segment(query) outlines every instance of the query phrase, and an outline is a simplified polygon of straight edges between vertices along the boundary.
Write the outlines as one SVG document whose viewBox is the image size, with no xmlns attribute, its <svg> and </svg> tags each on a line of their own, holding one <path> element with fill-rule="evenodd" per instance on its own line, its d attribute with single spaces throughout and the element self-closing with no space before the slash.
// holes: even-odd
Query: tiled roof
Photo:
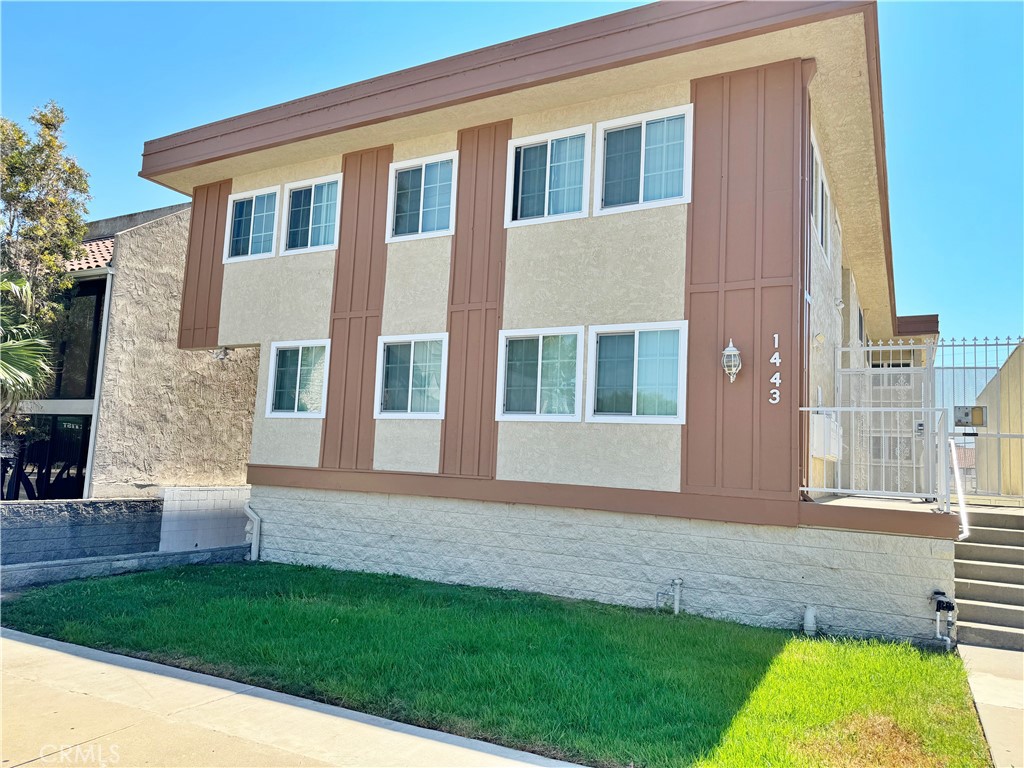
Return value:
<svg viewBox="0 0 1024 768">
<path fill-rule="evenodd" d="M 976 468 L 976 452 L 974 447 L 962 446 L 956 446 L 958 464 L 961 469 L 972 469 Z"/>
<path fill-rule="evenodd" d="M 106 267 L 110 262 L 114 254 L 114 247 L 115 237 L 108 237 L 84 242 L 83 247 L 86 255 L 79 259 L 68 261 L 67 266 L 68 272 L 73 272 L 97 268 Z"/>
</svg>

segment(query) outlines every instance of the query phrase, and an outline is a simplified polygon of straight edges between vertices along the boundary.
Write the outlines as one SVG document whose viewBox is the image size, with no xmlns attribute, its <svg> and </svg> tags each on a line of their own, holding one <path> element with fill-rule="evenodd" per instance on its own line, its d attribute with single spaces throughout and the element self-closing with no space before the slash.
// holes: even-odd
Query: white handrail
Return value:
<svg viewBox="0 0 1024 768">
<path fill-rule="evenodd" d="M 955 438 L 949 438 L 948 443 L 950 450 L 955 486 L 958 499 L 958 503 L 960 519 L 960 523 L 962 531 L 957 540 L 966 539 L 970 534 L 961 476 L 959 464 L 957 456 Z"/>
</svg>

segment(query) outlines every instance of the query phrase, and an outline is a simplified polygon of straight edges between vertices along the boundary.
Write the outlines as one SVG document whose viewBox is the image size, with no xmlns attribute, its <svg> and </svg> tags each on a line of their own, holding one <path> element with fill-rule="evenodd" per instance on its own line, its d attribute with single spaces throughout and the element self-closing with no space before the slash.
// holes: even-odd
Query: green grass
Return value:
<svg viewBox="0 0 1024 768">
<path fill-rule="evenodd" d="M 395 719 L 593 765 L 636 766 L 878 765 L 985 766 L 989 760 L 959 657 L 881 642 L 810 640 L 787 633 L 710 620 L 509 591 L 443 585 L 404 578 L 270 564 L 193 567 L 69 583 L 30 591 L 4 604 L 3 624 L 23 631 L 207 672 Z"/>
</svg>

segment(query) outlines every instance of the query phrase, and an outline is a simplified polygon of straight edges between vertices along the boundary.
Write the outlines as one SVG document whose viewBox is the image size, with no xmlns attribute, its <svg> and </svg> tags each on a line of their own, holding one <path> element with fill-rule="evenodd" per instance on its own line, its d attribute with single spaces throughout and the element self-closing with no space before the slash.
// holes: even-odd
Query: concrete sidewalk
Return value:
<svg viewBox="0 0 1024 768">
<path fill-rule="evenodd" d="M 994 649 L 960 644 L 958 649 L 967 670 L 969 683 L 996 768 L 1024 768 L 1024 652 Z"/>
<path fill-rule="evenodd" d="M 320 766 L 420 768 L 451 767 L 564 766 L 571 765 L 477 741 L 403 724 L 205 675 L 7 630 L 2 631 L 2 768 L 21 766 L 179 766 Z"/>
</svg>

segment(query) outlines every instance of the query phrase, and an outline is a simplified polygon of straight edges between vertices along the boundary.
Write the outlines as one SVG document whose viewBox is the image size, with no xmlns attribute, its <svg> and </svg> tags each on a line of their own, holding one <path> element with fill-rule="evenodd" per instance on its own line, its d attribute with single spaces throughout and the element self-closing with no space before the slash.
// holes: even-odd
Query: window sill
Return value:
<svg viewBox="0 0 1024 768">
<path fill-rule="evenodd" d="M 495 416 L 495 420 L 499 422 L 528 422 L 551 423 L 579 423 L 581 420 L 581 414 L 508 414 L 502 413 Z"/>
<path fill-rule="evenodd" d="M 629 212 L 639 211 L 664 207 L 687 204 L 691 202 L 690 198 L 686 197 L 676 197 L 627 205 L 608 207 L 599 207 L 595 209 L 594 216 L 603 216 Z"/>
<path fill-rule="evenodd" d="M 223 261 L 224 265 L 268 259 L 276 257 L 276 253 L 272 252 L 270 253 L 244 256 L 224 257 Z"/>
<path fill-rule="evenodd" d="M 449 237 L 454 235 L 454 228 L 449 229 L 429 232 L 405 235 L 388 235 L 385 239 L 386 244 L 400 243 L 410 241 L 420 240 L 441 237 Z"/>
<path fill-rule="evenodd" d="M 425 420 L 438 421 L 444 419 L 444 413 L 420 413 L 398 412 L 379 412 L 374 414 L 375 420 Z"/>
<path fill-rule="evenodd" d="M 587 423 L 624 424 L 663 425 L 677 426 L 685 424 L 685 417 L 681 416 L 668 417 L 650 416 L 644 416 L 588 414 L 586 418 Z"/>
<path fill-rule="evenodd" d="M 337 242 L 335 244 L 297 249 L 287 249 L 282 252 L 281 256 L 291 256 L 327 252 L 335 252 L 338 248 Z"/>
<path fill-rule="evenodd" d="M 505 228 L 508 229 L 543 224 L 574 220 L 586 218 L 589 216 L 589 211 L 582 211 L 573 213 L 557 215 L 551 215 L 518 220 L 505 220 Z"/>
<path fill-rule="evenodd" d="M 315 413 L 311 412 L 266 412 L 266 418 L 281 419 L 324 419 L 324 414 L 319 412 Z"/>
</svg>

